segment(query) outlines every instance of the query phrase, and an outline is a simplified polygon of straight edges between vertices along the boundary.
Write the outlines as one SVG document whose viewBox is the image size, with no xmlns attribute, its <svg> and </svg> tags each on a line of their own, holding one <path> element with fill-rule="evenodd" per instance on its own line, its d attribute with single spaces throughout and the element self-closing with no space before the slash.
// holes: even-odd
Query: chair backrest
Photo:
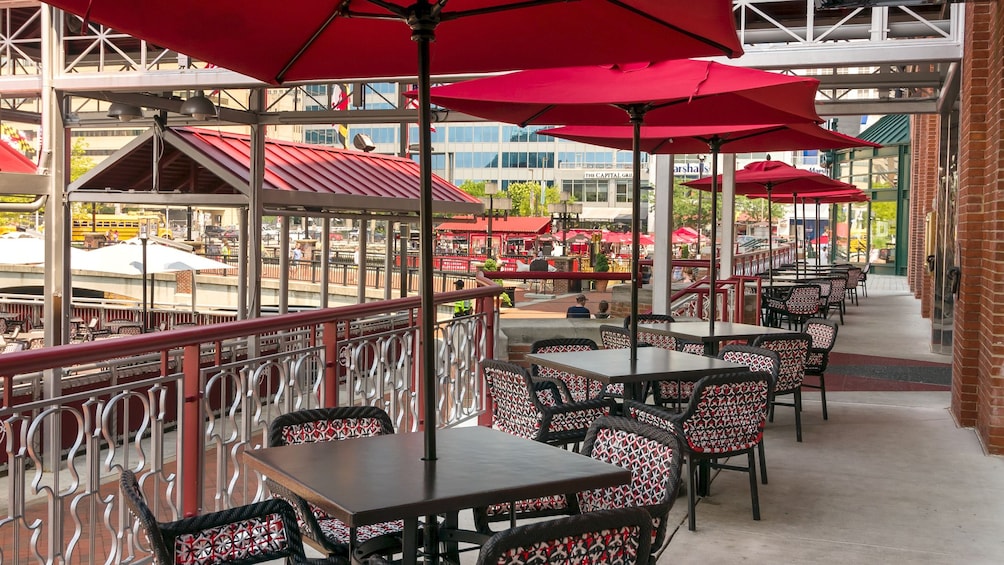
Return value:
<svg viewBox="0 0 1004 565">
<path fill-rule="evenodd" d="M 44 348 L 45 344 L 45 337 L 36 337 L 30 339 L 29 342 L 28 349 L 40 349 Z"/>
<path fill-rule="evenodd" d="M 678 420 L 679 429 L 690 450 L 696 453 L 728 455 L 749 450 L 761 440 L 766 421 L 768 404 L 772 390 L 769 374 L 757 372 L 744 372 L 706 376 L 698 381 L 686 409 Z"/>
<path fill-rule="evenodd" d="M 816 314 L 819 310 L 821 295 L 821 287 L 817 284 L 799 285 L 791 288 L 787 298 L 784 302 L 785 309 L 791 314 L 800 315 Z"/>
<path fill-rule="evenodd" d="M 772 386 L 776 385 L 781 363 L 779 355 L 774 351 L 760 347 L 745 345 L 732 344 L 721 347 L 717 358 L 747 366 L 751 371 L 767 373 L 770 377 Z"/>
<path fill-rule="evenodd" d="M 809 334 L 803 333 L 792 333 L 777 335 L 763 335 L 756 338 L 752 345 L 777 352 L 780 359 L 780 366 L 775 389 L 776 394 L 791 392 L 799 388 L 804 378 L 806 361 L 811 341 Z"/>
<path fill-rule="evenodd" d="M 492 400 L 493 420 L 493 428 L 520 437 L 534 440 L 540 428 L 539 414 L 540 414 L 538 395 L 534 394 L 531 378 L 525 369 L 512 363 L 495 360 L 485 360 L 482 365 L 490 396 Z M 554 395 L 554 391 L 550 389 L 542 394 Z M 552 398 L 549 403 L 557 403 L 557 399 Z"/>
<path fill-rule="evenodd" d="M 0 345 L 2 348 L 2 353 L 11 353 L 21 351 L 24 349 L 24 343 L 16 341 L 10 341 Z"/>
<path fill-rule="evenodd" d="M 577 493 L 580 511 L 585 512 L 624 507 L 644 507 L 653 518 L 653 537 L 652 550 L 657 552 L 661 548 L 666 532 L 666 518 L 678 494 L 683 457 L 683 453 L 678 439 L 670 432 L 634 419 L 622 417 L 601 417 L 594 421 L 586 435 L 581 454 L 631 471 L 632 478 L 629 484 Z"/>
<path fill-rule="evenodd" d="M 482 547 L 476 565 L 506 565 L 516 563 L 532 563 L 541 565 L 574 563 L 584 565 L 616 564 L 621 565 L 648 564 L 650 560 L 651 518 L 645 510 L 640 508 L 623 508 L 583 514 L 525 525 L 495 533 Z"/>
<path fill-rule="evenodd" d="M 599 330 L 601 338 L 601 342 L 604 349 L 625 349 L 630 347 L 630 331 L 621 327 L 610 325 L 602 325 Z"/>
<path fill-rule="evenodd" d="M 542 258 L 538 258 L 531 261 L 529 265 L 529 271 L 541 271 L 545 272 L 549 271 L 549 266 L 547 260 Z"/>
<path fill-rule="evenodd" d="M 97 328 L 98 324 L 99 321 L 97 317 L 92 317 L 87 326 L 89 329 L 93 330 Z"/>
<path fill-rule="evenodd" d="M 599 397 L 603 389 L 602 383 L 588 378 L 547 367 L 532 365 L 533 376 L 558 379 L 564 382 L 572 401 L 578 402 Z M 535 341 L 531 346 L 531 353 L 552 353 L 588 351 L 599 349 L 593 340 L 584 338 L 556 338 Z"/>
<path fill-rule="evenodd" d="M 592 316 L 586 312 L 570 312 L 566 314 L 566 318 L 588 319 Z"/>
<path fill-rule="evenodd" d="M 810 336 L 810 349 L 816 351 L 824 351 L 828 352 L 833 349 L 839 326 L 836 322 L 828 319 L 820 318 L 810 318 L 805 322 L 804 332 Z"/>
<path fill-rule="evenodd" d="M 292 412 L 278 416 L 269 424 L 269 447 L 346 439 L 390 434 L 394 433 L 393 421 L 382 408 L 371 406 L 349 406 L 345 407 L 309 409 Z"/>
<path fill-rule="evenodd" d="M 293 509 L 285 501 L 273 499 L 257 503 L 253 506 L 255 514 L 240 511 L 251 507 L 241 507 L 185 519 L 163 525 L 157 521 L 150 509 L 134 473 L 125 469 L 120 476 L 120 489 L 127 505 L 146 535 L 156 563 L 165 564 L 179 563 L 217 565 L 228 563 L 252 564 L 290 558 L 290 562 L 301 563 L 304 559 L 302 540 Z"/>
<path fill-rule="evenodd" d="M 840 276 L 828 277 L 828 280 L 830 284 L 829 301 L 831 304 L 838 303 L 844 300 L 847 283 L 847 275 Z"/>
<path fill-rule="evenodd" d="M 139 335 L 143 333 L 141 325 L 133 325 L 123 325 L 119 326 L 117 333 L 127 335 Z"/>
<path fill-rule="evenodd" d="M 671 315 L 665 314 L 659 314 L 650 313 L 646 314 L 638 314 L 638 323 L 655 322 L 671 322 L 675 321 Z M 629 328 L 631 323 L 631 316 L 627 315 L 624 319 L 622 327 Z"/>
<path fill-rule="evenodd" d="M 850 267 L 848 271 L 847 283 L 846 288 L 852 290 L 858 288 L 858 283 L 862 275 L 862 269 L 857 267 Z"/>
<path fill-rule="evenodd" d="M 21 326 L 19 325 L 17 326 L 15 326 L 15 327 L 11 334 L 11 339 L 17 339 L 21 331 Z"/>
</svg>

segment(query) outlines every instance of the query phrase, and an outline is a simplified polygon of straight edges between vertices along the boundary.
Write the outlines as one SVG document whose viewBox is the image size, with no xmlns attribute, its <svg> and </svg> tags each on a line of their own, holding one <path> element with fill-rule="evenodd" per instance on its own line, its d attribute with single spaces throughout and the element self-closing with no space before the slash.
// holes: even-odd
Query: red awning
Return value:
<svg viewBox="0 0 1004 565">
<path fill-rule="evenodd" d="M 508 218 L 494 218 L 492 224 L 492 234 L 543 234 L 549 229 L 551 221 L 549 217 L 510 217 Z M 437 230 L 457 232 L 472 232 L 487 233 L 487 218 L 478 217 L 467 221 L 444 222 L 436 226 Z"/>
<path fill-rule="evenodd" d="M 15 173 L 35 173 L 37 168 L 35 164 L 22 153 L 6 143 L 0 142 L 0 172 Z"/>
</svg>

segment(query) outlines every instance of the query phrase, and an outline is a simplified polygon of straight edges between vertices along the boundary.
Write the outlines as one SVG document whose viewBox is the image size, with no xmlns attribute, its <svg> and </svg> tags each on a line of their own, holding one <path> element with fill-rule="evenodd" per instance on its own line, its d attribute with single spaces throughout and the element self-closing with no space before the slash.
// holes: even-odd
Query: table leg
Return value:
<svg viewBox="0 0 1004 565">
<path fill-rule="evenodd" d="M 446 562 L 452 564 L 460 564 L 459 546 L 458 541 L 451 536 L 447 535 L 442 537 Z M 445 515 L 442 528 L 447 531 L 456 531 L 459 525 L 458 512 L 450 512 Z"/>
<path fill-rule="evenodd" d="M 644 403 L 645 401 L 644 395 L 645 387 L 645 383 L 625 383 L 625 398 L 630 398 Z"/>
<path fill-rule="evenodd" d="M 403 565 L 416 565 L 417 561 L 417 556 L 419 549 L 417 545 L 418 538 L 417 534 L 418 528 L 418 517 L 404 518 L 404 527 L 402 543 L 402 561 Z"/>
</svg>

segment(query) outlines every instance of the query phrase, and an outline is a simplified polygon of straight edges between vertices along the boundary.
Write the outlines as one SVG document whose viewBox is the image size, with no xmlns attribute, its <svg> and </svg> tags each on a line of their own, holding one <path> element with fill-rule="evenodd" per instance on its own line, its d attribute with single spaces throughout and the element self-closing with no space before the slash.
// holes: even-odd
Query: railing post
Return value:
<svg viewBox="0 0 1004 565">
<path fill-rule="evenodd" d="M 480 308 L 486 317 L 485 331 L 487 332 L 486 338 L 485 359 L 495 359 L 494 349 L 495 345 L 496 321 L 496 312 L 497 296 L 495 297 L 485 297 L 480 300 Z M 482 401 L 481 412 L 478 417 L 478 425 L 488 427 L 492 426 L 492 411 L 491 409 L 493 401 L 489 394 L 489 390 L 484 381 L 483 371 L 479 369 L 479 373 L 474 377 L 481 381 L 479 387 L 482 392 Z"/>
<path fill-rule="evenodd" d="M 183 356 L 183 395 L 184 405 L 181 426 L 178 467 L 183 481 L 179 481 L 182 490 L 181 511 L 183 517 L 197 516 L 201 513 L 205 476 L 205 470 L 203 465 L 204 453 L 204 439 L 203 420 L 201 409 L 203 393 L 200 381 L 200 348 L 199 344 L 185 346 Z"/>
<path fill-rule="evenodd" d="M 339 371 L 337 321 L 323 323 L 323 338 L 325 357 L 325 364 L 324 379 L 321 402 L 322 407 L 338 407 Z"/>
</svg>

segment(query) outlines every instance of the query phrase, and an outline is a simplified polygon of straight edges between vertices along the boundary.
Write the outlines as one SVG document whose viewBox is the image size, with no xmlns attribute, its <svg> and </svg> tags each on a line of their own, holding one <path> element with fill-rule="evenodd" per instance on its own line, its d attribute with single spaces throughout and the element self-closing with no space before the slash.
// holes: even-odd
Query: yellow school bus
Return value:
<svg viewBox="0 0 1004 565">
<path fill-rule="evenodd" d="M 72 233 L 72 241 L 83 242 L 87 233 L 94 233 L 103 234 L 108 239 L 121 241 L 139 236 L 141 228 L 145 224 L 148 234 L 166 238 L 172 238 L 172 232 L 167 226 L 162 215 L 155 213 L 143 213 L 141 214 L 112 214 L 80 215 L 73 218 L 71 227 Z"/>
</svg>

